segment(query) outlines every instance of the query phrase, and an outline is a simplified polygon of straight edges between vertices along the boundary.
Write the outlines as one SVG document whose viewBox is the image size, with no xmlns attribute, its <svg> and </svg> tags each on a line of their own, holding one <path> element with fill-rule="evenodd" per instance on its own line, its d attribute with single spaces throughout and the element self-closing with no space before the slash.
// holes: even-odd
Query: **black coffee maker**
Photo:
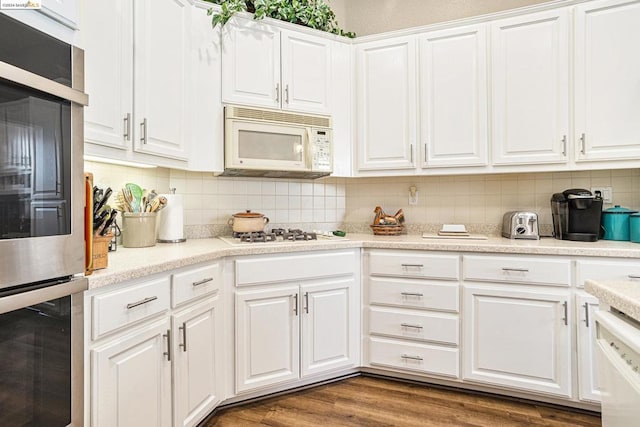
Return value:
<svg viewBox="0 0 640 427">
<path fill-rule="evenodd" d="M 593 195 L 589 190 L 583 189 L 569 189 L 559 193 L 553 194 L 551 201 L 554 235 L 556 239 L 576 241 L 585 241 L 592 242 L 597 241 L 600 236 L 601 230 L 601 217 L 603 201 L 599 194 Z"/>
</svg>

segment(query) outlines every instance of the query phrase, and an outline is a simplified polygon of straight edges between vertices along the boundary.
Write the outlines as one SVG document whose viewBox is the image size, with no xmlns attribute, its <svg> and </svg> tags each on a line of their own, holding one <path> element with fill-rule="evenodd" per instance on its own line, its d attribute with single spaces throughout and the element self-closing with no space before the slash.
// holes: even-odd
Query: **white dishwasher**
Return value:
<svg viewBox="0 0 640 427">
<path fill-rule="evenodd" d="M 640 323 L 612 308 L 611 311 L 600 311 L 596 312 L 597 337 L 602 399 L 602 426 L 607 427 L 635 427 L 640 426 Z"/>
</svg>

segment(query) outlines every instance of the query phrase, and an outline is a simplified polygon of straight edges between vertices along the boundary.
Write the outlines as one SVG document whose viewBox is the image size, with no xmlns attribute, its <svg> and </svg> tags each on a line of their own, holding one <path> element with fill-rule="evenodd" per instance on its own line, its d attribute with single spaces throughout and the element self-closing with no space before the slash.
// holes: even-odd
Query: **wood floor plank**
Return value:
<svg viewBox="0 0 640 427">
<path fill-rule="evenodd" d="M 347 427 L 369 426 L 378 427 L 396 426 L 409 427 L 449 426 L 488 427 L 553 426 L 574 427 L 601 427 L 601 421 L 598 415 L 542 405 L 536 403 L 503 398 L 496 396 L 448 389 L 367 376 L 359 376 L 332 383 L 219 411 L 201 427 L 225 427 L 229 426 L 312 427 L 326 426 Z"/>
</svg>

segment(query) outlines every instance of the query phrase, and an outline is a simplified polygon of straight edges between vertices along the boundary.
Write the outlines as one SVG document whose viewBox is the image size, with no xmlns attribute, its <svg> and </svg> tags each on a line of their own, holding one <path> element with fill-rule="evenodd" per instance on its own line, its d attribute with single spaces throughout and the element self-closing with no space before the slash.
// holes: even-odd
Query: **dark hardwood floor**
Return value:
<svg viewBox="0 0 640 427">
<path fill-rule="evenodd" d="M 329 384 L 240 406 L 223 409 L 216 414 L 201 427 L 228 426 L 395 426 L 489 426 L 493 427 L 514 426 L 601 426 L 599 415 L 578 411 L 565 410 L 529 402 L 506 399 L 488 395 L 464 392 L 365 376 L 359 376 Z"/>
</svg>

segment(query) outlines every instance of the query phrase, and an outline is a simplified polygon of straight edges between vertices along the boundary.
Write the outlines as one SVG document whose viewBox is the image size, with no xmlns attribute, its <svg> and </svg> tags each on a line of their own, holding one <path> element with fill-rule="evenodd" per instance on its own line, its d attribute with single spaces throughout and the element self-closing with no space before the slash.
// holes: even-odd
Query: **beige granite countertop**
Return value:
<svg viewBox="0 0 640 427">
<path fill-rule="evenodd" d="M 591 243 L 562 241 L 551 238 L 544 238 L 540 240 L 512 240 L 500 237 L 490 237 L 486 240 L 442 239 L 424 239 L 420 235 L 376 236 L 369 234 L 349 234 L 346 239 L 321 240 L 301 243 L 301 242 L 246 245 L 233 246 L 217 238 L 201 239 L 191 239 L 183 243 L 171 244 L 159 244 L 146 248 L 130 248 L 118 247 L 118 251 L 109 253 L 109 266 L 105 269 L 96 271 L 89 277 L 89 290 L 109 285 L 224 257 L 273 253 L 298 252 L 302 247 L 306 251 L 329 250 L 344 248 L 368 248 L 395 249 L 513 254 L 557 255 L 564 256 L 590 256 L 632 258 L 640 258 L 640 244 L 626 242 L 600 241 Z"/>
<path fill-rule="evenodd" d="M 621 311 L 630 316 L 634 319 L 640 322 L 640 280 L 617 280 L 603 281 L 585 280 L 585 290 L 589 293 L 597 297 L 600 302 L 607 304 Z"/>
</svg>

